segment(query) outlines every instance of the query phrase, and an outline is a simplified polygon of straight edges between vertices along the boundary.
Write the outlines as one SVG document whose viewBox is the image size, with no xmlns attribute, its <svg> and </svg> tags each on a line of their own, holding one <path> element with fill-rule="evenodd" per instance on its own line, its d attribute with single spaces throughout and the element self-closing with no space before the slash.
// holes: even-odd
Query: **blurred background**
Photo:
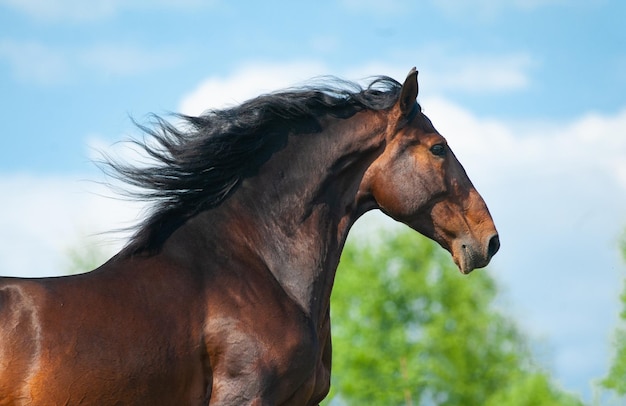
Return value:
<svg viewBox="0 0 626 406">
<path fill-rule="evenodd" d="M 401 81 L 414 65 L 419 70 L 420 102 L 437 129 L 445 136 L 489 207 L 500 232 L 502 247 L 486 271 L 498 286 L 497 302 L 533 342 L 533 353 L 561 388 L 590 403 L 599 398 L 596 382 L 606 375 L 614 355 L 613 332 L 619 324 L 620 296 L 625 274 L 618 242 L 626 226 L 626 25 L 626 3 L 615 0 L 346 0 L 307 2 L 196 0 L 0 0 L 0 275 L 43 276 L 67 274 L 74 253 L 94 246 L 109 255 L 124 244 L 123 234 L 100 234 L 131 225 L 140 218 L 142 205 L 113 198 L 93 160 L 100 156 L 98 151 L 133 159 L 117 141 L 142 136 L 130 119 L 145 122 L 149 113 L 199 114 L 206 109 L 236 104 L 256 95 L 329 74 L 360 82 L 374 75 L 387 75 Z M 391 221 L 374 214 L 363 217 L 352 234 L 387 229 Z"/>
</svg>

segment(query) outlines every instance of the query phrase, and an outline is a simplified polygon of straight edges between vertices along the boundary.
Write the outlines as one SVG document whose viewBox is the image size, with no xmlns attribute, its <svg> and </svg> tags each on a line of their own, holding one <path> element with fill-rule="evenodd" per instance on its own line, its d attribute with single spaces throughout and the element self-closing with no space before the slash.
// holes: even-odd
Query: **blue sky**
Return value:
<svg viewBox="0 0 626 406">
<path fill-rule="evenodd" d="M 317 2 L 305 8 L 300 2 L 104 1 L 4 1 L 0 18 L 0 82 L 4 95 L 0 107 L 6 134 L 11 134 L 11 147 L 0 150 L 0 170 L 16 171 L 75 172 L 80 163 L 85 133 L 99 132 L 114 140 L 126 127 L 128 114 L 141 118 L 147 112 L 176 110 L 180 97 L 209 75 L 226 75 L 244 64 L 300 60 L 323 61 L 329 73 L 340 73 L 348 67 L 366 66 L 379 61 L 406 69 L 416 65 L 423 74 L 423 90 L 440 93 L 479 114 L 514 118 L 567 119 L 590 110 L 615 112 L 620 106 L 626 75 L 623 29 L 620 25 L 625 5 L 601 1 L 421 1 L 357 1 Z M 427 77 L 430 71 L 451 74 L 468 66 L 463 85 L 439 86 Z M 487 76 L 502 66 L 513 77 L 502 77 L 502 85 L 492 84 Z"/>
<path fill-rule="evenodd" d="M 0 189 L 4 191 L 0 204 L 0 273 L 22 275 L 62 274 L 66 248 L 91 241 L 91 234 L 117 228 L 134 220 L 137 207 L 100 196 L 108 193 L 96 182 L 102 178 L 92 162 L 97 148 L 125 154 L 116 142 L 138 134 L 129 117 L 142 121 L 150 113 L 182 112 L 196 114 L 210 107 L 239 102 L 258 93 L 298 83 L 318 74 L 331 74 L 356 80 L 380 73 L 402 79 L 413 65 L 420 71 L 420 103 L 449 142 L 490 207 L 502 237 L 502 249 L 488 270 L 501 284 L 507 306 L 527 332 L 547 347 L 541 359 L 566 389 L 591 397 L 590 381 L 605 374 L 610 351 L 610 334 L 617 320 L 618 296 L 625 273 L 617 248 L 619 236 L 626 227 L 626 11 L 626 2 L 595 0 L 443 0 L 438 1 L 356 0 L 305 2 L 240 2 L 185 0 L 130 1 L 112 0 L 0 0 Z M 377 216 L 366 217 L 362 223 L 377 223 Z"/>
</svg>

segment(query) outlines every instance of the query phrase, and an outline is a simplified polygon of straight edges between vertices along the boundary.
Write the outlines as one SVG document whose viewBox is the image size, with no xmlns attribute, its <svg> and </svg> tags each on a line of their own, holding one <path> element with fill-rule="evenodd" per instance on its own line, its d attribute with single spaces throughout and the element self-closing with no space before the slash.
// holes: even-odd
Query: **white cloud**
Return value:
<svg viewBox="0 0 626 406">
<path fill-rule="evenodd" d="M 465 16 L 469 13 L 474 16 L 478 16 L 484 18 L 490 18 L 494 17 L 504 10 L 509 10 L 532 11 L 543 7 L 557 5 L 571 5 L 573 1 L 557 0 L 433 0 L 432 4 L 446 13 L 450 15 L 461 16 Z"/>
<path fill-rule="evenodd" d="M 50 84 L 64 83 L 69 80 L 75 80 L 78 74 L 86 72 L 101 75 L 131 76 L 162 69 L 171 68 L 181 63 L 184 57 L 179 50 L 171 48 L 162 48 L 157 50 L 147 49 L 138 46 L 121 43 L 98 44 L 89 48 L 79 49 L 67 49 L 38 42 L 13 40 L 0 40 L 0 60 L 4 59 L 11 67 L 14 75 L 22 81 L 33 81 L 37 83 Z"/>
<path fill-rule="evenodd" d="M 108 74 L 130 76 L 160 69 L 168 68 L 176 66 L 180 64 L 184 57 L 180 51 L 172 49 L 147 50 L 140 47 L 123 44 L 102 44 L 80 52 L 80 61 L 86 66 L 95 71 Z"/>
<path fill-rule="evenodd" d="M 59 275 L 64 273 L 65 256 L 69 248 L 78 248 L 82 245 L 100 245 L 104 251 L 112 253 L 123 245 L 123 235 L 112 234 L 104 235 L 99 234 L 131 225 L 137 214 L 138 206 L 132 203 L 104 197 L 112 195 L 103 185 L 82 181 L 75 177 L 47 177 L 24 175 L 1 175 L 0 180 L 0 189 L 3 193 L 0 216 L 0 226 L 3 231 L 0 235 L 0 245 L 2 249 L 0 257 L 0 275 L 31 276 Z"/>
<path fill-rule="evenodd" d="M 528 54 L 518 53 L 493 56 L 492 55 L 466 56 L 435 59 L 431 57 L 431 61 L 436 61 L 431 68 L 434 76 L 432 86 L 447 89 L 453 89 L 477 92 L 488 92 L 523 89 L 528 87 L 530 83 L 529 70 L 535 65 L 532 59 Z"/>
<path fill-rule="evenodd" d="M 251 63 L 242 68 L 236 70 L 227 77 L 209 77 L 193 90 L 182 98 L 179 109 L 181 113 L 191 115 L 198 115 L 211 108 L 222 108 L 229 105 L 235 105 L 260 94 L 299 84 L 312 77 L 328 74 L 328 68 L 317 62 L 306 62 L 291 62 L 280 64 L 271 64 L 263 62 Z"/>
<path fill-rule="evenodd" d="M 570 5 L 574 2 L 580 3 L 588 0 L 479 0 L 430 0 L 433 6 L 447 14 L 453 16 L 478 16 L 481 18 L 491 18 L 506 10 L 523 11 L 532 11 L 544 7 L 558 5 Z M 405 11 L 411 8 L 412 3 L 406 0 L 389 0 L 385 1 L 373 0 L 341 0 L 341 5 L 346 9 L 353 12 L 385 14 L 386 15 Z"/>
<path fill-rule="evenodd" d="M 341 0 L 341 4 L 344 8 L 353 12 L 363 12 L 388 14 L 392 14 L 403 10 L 407 8 L 408 2 L 405 0 L 388 0 L 384 1 L 374 0 Z"/>
<path fill-rule="evenodd" d="M 534 177 L 541 177 L 546 180 L 552 177 L 578 177 L 579 182 L 584 180 L 583 174 L 596 172 L 604 174 L 626 192 L 626 107 L 614 115 L 602 115 L 595 113 L 589 113 L 571 122 L 544 122 L 504 123 L 500 120 L 476 117 L 467 111 L 441 98 L 423 101 L 424 109 L 440 132 L 449 137 L 454 148 L 461 150 L 465 159 L 474 160 L 477 171 L 483 169 L 482 178 L 488 179 L 493 176 L 492 170 L 506 168 L 508 172 L 524 173 Z M 489 165 L 485 164 L 485 159 L 489 159 Z"/>
<path fill-rule="evenodd" d="M 341 47 L 341 41 L 338 37 L 329 35 L 320 35 L 314 37 L 309 41 L 311 48 L 317 51 L 324 53 L 328 53 L 338 51 Z"/>
<path fill-rule="evenodd" d="M 433 46 L 414 53 L 418 55 L 420 78 L 428 83 L 428 88 L 443 92 L 447 90 L 475 92 L 475 93 L 517 90 L 528 86 L 530 82 L 530 68 L 535 65 L 529 55 L 522 53 L 514 53 L 502 55 L 463 56 L 465 55 L 449 56 L 455 53 L 445 51 L 445 47 Z M 182 98 L 179 109 L 184 114 L 197 115 L 209 109 L 235 105 L 260 94 L 303 83 L 309 78 L 330 74 L 330 68 L 316 61 L 297 61 L 282 63 L 251 62 L 236 70 L 226 77 L 214 76 L 207 78 L 198 86 Z M 342 72 L 333 72 L 334 75 L 351 80 L 361 80 L 373 76 L 383 74 L 402 81 L 416 61 L 396 64 L 375 62 L 363 64 L 357 67 L 352 67 Z"/>
<path fill-rule="evenodd" d="M 530 54 L 523 52 L 509 52 L 501 54 L 477 53 L 469 54 L 448 44 L 434 44 L 416 51 L 415 56 L 418 69 L 428 83 L 428 87 L 439 92 L 452 91 L 458 92 L 485 93 L 516 91 L 526 89 L 532 84 L 531 75 L 532 71 L 539 63 Z"/>
<path fill-rule="evenodd" d="M 0 0 L 0 4 L 5 5 L 36 19 L 46 21 L 59 21 L 88 22 L 110 17 L 123 10 L 150 9 L 194 9 L 212 6 L 218 2 L 217 0 L 144 0 L 127 1 L 123 0 L 92 0 L 88 1 L 76 0 Z"/>
<path fill-rule="evenodd" d="M 46 84 L 62 82 L 69 78 L 70 66 L 67 56 L 55 49 L 53 49 L 40 43 L 31 41 L 17 41 L 4 39 L 0 41 L 0 59 L 6 60 L 11 67 L 14 75 L 21 80 L 33 80 L 37 82 Z"/>
<path fill-rule="evenodd" d="M 463 17 L 472 16 L 472 18 L 491 19 L 506 11 L 515 11 L 530 12 L 544 7 L 553 6 L 578 4 L 587 2 L 590 0 L 471 0 L 430 0 L 432 5 L 443 12 L 447 15 L 455 17 Z M 341 0 L 341 4 L 345 9 L 353 12 L 368 13 L 374 13 L 388 15 L 409 10 L 413 4 L 406 0 L 389 0 L 385 1 L 371 0 Z"/>
<path fill-rule="evenodd" d="M 45 20 L 91 20 L 113 14 L 119 6 L 120 1 L 98 0 L 86 2 L 79 0 L 1 0 L 3 4 L 35 18 Z"/>
<path fill-rule="evenodd" d="M 470 54 L 449 44 L 443 43 L 437 43 L 408 52 L 404 51 L 397 53 L 390 62 L 379 62 L 365 63 L 357 67 L 352 68 L 345 72 L 346 78 L 362 78 L 367 76 L 383 74 L 393 77 L 400 81 L 405 77 L 411 67 L 415 66 L 419 72 L 420 87 L 427 88 L 429 92 L 441 94 L 462 92 L 476 94 L 518 91 L 529 88 L 532 84 L 532 70 L 541 63 L 530 54 L 523 52 L 509 52 L 501 54 L 492 54 L 488 53 L 478 54 L 474 53 Z"/>
</svg>

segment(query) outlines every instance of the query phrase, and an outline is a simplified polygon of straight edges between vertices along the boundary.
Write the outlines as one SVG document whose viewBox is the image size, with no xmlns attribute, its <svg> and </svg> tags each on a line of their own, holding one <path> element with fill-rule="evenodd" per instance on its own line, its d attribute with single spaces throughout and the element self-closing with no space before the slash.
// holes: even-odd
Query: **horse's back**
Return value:
<svg viewBox="0 0 626 406">
<path fill-rule="evenodd" d="M 141 277 L 143 269 L 135 269 L 124 278 L 117 277 L 116 266 L 106 271 L 68 277 L 32 279 L 0 278 L 0 406 L 19 404 L 46 405 L 63 404 L 74 405 L 129 404 L 204 404 L 207 396 L 201 361 L 202 356 L 198 336 L 194 337 L 186 312 L 194 307 L 185 308 L 167 295 L 167 288 L 176 284 L 149 283 L 149 275 Z M 164 298 L 160 298 L 154 291 L 161 291 Z"/>
<path fill-rule="evenodd" d="M 0 405 L 7 405 L 17 403 L 21 400 L 26 400 L 29 396 L 29 388 L 30 376 L 37 371 L 37 361 L 40 349 L 40 328 L 38 318 L 38 311 L 34 301 L 33 285 L 27 281 L 9 278 L 0 278 Z"/>
</svg>

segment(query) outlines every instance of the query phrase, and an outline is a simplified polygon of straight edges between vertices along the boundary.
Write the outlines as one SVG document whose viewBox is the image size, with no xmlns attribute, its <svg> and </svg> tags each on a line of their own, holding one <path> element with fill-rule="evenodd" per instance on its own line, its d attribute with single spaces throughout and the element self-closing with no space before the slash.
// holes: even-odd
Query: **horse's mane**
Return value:
<svg viewBox="0 0 626 406">
<path fill-rule="evenodd" d="M 134 188 L 126 193 L 136 199 L 154 202 L 145 222 L 139 224 L 126 249 L 131 254 L 159 249 L 165 238 L 186 220 L 200 211 L 217 207 L 239 186 L 242 180 L 253 175 L 275 152 L 285 146 L 289 134 L 321 132 L 322 128 L 318 119 L 324 116 L 347 118 L 362 110 L 382 110 L 390 108 L 398 100 L 401 84 L 391 78 L 382 76 L 373 79 L 365 89 L 356 83 L 330 78 L 320 85 L 295 88 L 259 96 L 235 107 L 218 110 L 210 110 L 198 117 L 174 115 L 181 124 L 175 125 L 156 115 L 150 125 L 137 124 L 147 137 L 133 141 L 153 162 L 148 166 L 134 166 L 108 159 L 106 164 L 109 174 Z"/>
</svg>

